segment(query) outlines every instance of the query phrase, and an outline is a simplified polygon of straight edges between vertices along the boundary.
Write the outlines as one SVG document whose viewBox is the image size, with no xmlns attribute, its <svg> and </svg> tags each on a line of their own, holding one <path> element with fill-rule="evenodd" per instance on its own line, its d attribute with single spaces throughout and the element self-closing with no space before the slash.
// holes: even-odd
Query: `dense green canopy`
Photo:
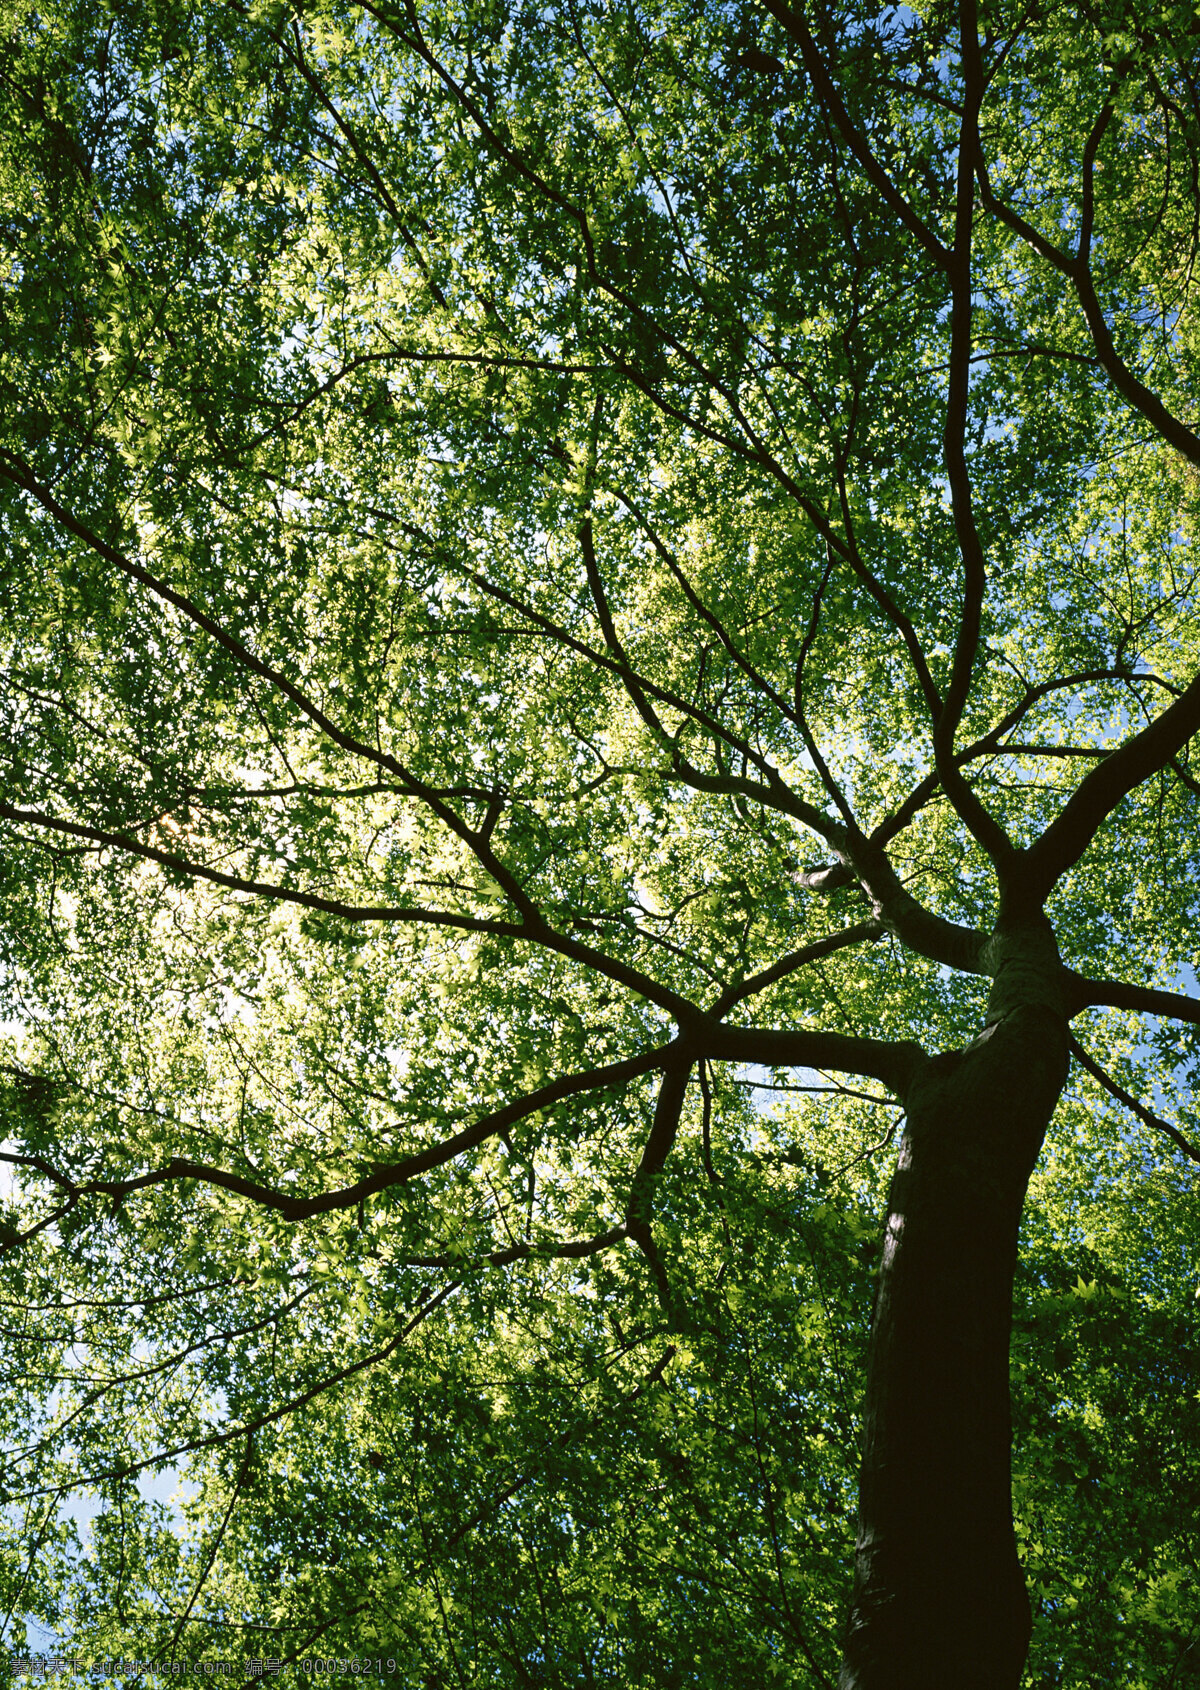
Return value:
<svg viewBox="0 0 1200 1690">
<path fill-rule="evenodd" d="M 1028 1685 L 1200 1685 L 1200 1134 L 1195 1115 L 1199 784 L 1189 762 L 1200 651 L 1199 23 L 1191 2 L 969 8 L 508 1 L 4 1 L 0 49 L 0 645 L 0 975 L 4 1006 L 0 1594 L 14 1648 L 32 1616 L 86 1657 L 390 1657 L 406 1686 L 831 1686 L 850 1586 L 860 1415 L 873 1279 L 910 1053 L 967 1047 L 984 1026 L 999 863 L 1031 846 L 1073 992 L 1076 1062 L 1029 1192 L 1016 1294 L 1014 1510 L 1036 1615 Z"/>
</svg>

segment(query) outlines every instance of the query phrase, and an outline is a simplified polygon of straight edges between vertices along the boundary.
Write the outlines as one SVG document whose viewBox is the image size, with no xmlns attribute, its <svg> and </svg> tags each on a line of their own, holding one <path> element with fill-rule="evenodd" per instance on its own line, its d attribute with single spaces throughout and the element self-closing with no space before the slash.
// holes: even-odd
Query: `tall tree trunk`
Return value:
<svg viewBox="0 0 1200 1690">
<path fill-rule="evenodd" d="M 839 1690 L 1012 1690 L 1018 1686 L 1029 1643 L 1030 1610 L 1011 1521 L 1009 1343 L 1019 1221 L 1026 1188 L 1067 1073 L 1066 1025 L 1057 1001 L 1058 962 L 1048 927 L 1026 934 L 993 990 L 993 1023 L 968 1050 L 934 1057 L 917 1071 L 907 1100 L 908 1118 L 892 1189 L 875 1306 L 868 1371 L 854 1595 Z"/>
</svg>

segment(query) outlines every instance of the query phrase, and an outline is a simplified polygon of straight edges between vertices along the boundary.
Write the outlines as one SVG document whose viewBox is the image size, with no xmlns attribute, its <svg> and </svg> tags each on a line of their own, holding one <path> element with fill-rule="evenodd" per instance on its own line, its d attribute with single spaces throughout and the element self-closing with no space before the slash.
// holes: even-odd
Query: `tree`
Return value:
<svg viewBox="0 0 1200 1690">
<path fill-rule="evenodd" d="M 37 1612 L 95 1651 L 389 1654 L 412 1684 L 834 1682 L 846 1687 L 1022 1684 L 1033 1621 L 1014 1530 L 1009 1352 L 1017 1278 L 1018 1527 L 1038 1597 L 1037 1683 L 1196 1683 L 1198 1541 L 1170 1498 L 1197 1494 L 1194 1137 L 1197 661 L 1197 20 L 1190 4 L 873 7 L 337 0 L 163 8 L 144 0 L 9 1 L 4 50 L 4 982 L 8 1001 L 6 1274 L 10 1613 Z M 174 1466 L 193 1486 L 174 1523 L 138 1480 Z M 62 1504 L 82 1486 L 99 1507 L 83 1557 Z M 862 1430 L 852 1594 L 847 1529 Z"/>
</svg>

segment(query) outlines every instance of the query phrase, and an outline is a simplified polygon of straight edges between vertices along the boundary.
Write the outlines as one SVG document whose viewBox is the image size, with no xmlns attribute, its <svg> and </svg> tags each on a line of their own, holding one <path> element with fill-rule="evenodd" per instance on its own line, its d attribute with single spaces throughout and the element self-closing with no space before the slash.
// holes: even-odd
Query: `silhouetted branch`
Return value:
<svg viewBox="0 0 1200 1690">
<path fill-rule="evenodd" d="M 815 941 L 788 954 L 769 967 L 750 977 L 739 985 L 727 988 L 707 1012 L 715 1018 L 722 1018 L 734 1005 L 776 983 L 801 967 L 848 947 L 880 938 L 887 931 L 879 920 L 859 923 Z"/>
<path fill-rule="evenodd" d="M 192 1179 L 223 1189 L 278 1213 L 293 1222 L 357 1206 L 367 1198 L 400 1186 L 502 1133 L 518 1121 L 565 1098 L 615 1086 L 666 1065 L 673 1046 L 661 1046 L 634 1057 L 572 1075 L 563 1076 L 485 1116 L 452 1137 L 393 1164 L 386 1165 L 348 1187 L 304 1199 L 218 1168 L 174 1156 L 163 1168 L 123 1180 L 89 1180 L 76 1183 L 42 1158 L 0 1153 L 0 1161 L 34 1167 L 69 1193 L 72 1201 L 94 1194 L 109 1196 L 117 1206 L 134 1192 L 182 1179 Z"/>
<path fill-rule="evenodd" d="M 653 1272 L 663 1312 L 671 1319 L 672 1303 L 670 1283 L 651 1229 L 654 1186 L 676 1137 L 692 1064 L 691 1056 L 680 1055 L 666 1068 L 659 1091 L 653 1124 L 631 1182 L 626 1218 L 627 1233 L 639 1246 Z"/>
<path fill-rule="evenodd" d="M 1158 771 L 1170 765 L 1179 752 L 1200 729 L 1200 674 L 1158 717 L 1116 749 L 1085 776 L 1053 822 L 1024 854 L 1022 878 L 1030 895 L 1042 902 L 1060 877 L 1083 855 L 1102 824 L 1132 790 Z"/>
<path fill-rule="evenodd" d="M 1145 1124 L 1165 1134 L 1191 1160 L 1200 1163 L 1200 1149 L 1193 1145 L 1178 1129 L 1155 1114 L 1106 1073 L 1083 1048 L 1075 1037 L 1069 1034 L 1068 1041 L 1073 1055 L 1083 1068 L 1115 1099 L 1120 1102 Z"/>
<path fill-rule="evenodd" d="M 1068 1016 L 1072 1017 L 1089 1007 L 1110 1007 L 1157 1015 L 1200 1025 L 1200 1001 L 1183 994 L 1126 982 L 1104 979 L 1095 980 L 1067 968 L 1064 972 Z"/>
<path fill-rule="evenodd" d="M 816 91 L 851 153 L 885 202 L 915 237 L 922 248 L 941 269 L 946 268 L 951 257 L 947 249 L 890 179 L 871 149 L 868 140 L 852 121 L 821 54 L 801 14 L 779 0 L 766 0 L 766 9 L 778 20 L 800 48 L 803 63 Z"/>
</svg>

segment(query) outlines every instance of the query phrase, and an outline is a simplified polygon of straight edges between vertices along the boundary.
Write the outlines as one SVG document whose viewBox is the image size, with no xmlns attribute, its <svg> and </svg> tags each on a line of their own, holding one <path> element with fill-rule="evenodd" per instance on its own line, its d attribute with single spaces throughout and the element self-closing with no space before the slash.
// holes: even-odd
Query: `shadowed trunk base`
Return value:
<svg viewBox="0 0 1200 1690">
<path fill-rule="evenodd" d="M 1011 1515 L 1009 1345 L 1018 1230 L 1026 1188 L 1067 1073 L 1065 1021 L 1043 1002 L 1014 1007 L 965 1052 L 934 1057 L 917 1072 L 907 1099 L 908 1120 L 890 1196 L 869 1356 L 854 1593 L 839 1690 L 1011 1690 L 1019 1685 L 1031 1630 L 1029 1605 L 1016 1548 Z"/>
</svg>

